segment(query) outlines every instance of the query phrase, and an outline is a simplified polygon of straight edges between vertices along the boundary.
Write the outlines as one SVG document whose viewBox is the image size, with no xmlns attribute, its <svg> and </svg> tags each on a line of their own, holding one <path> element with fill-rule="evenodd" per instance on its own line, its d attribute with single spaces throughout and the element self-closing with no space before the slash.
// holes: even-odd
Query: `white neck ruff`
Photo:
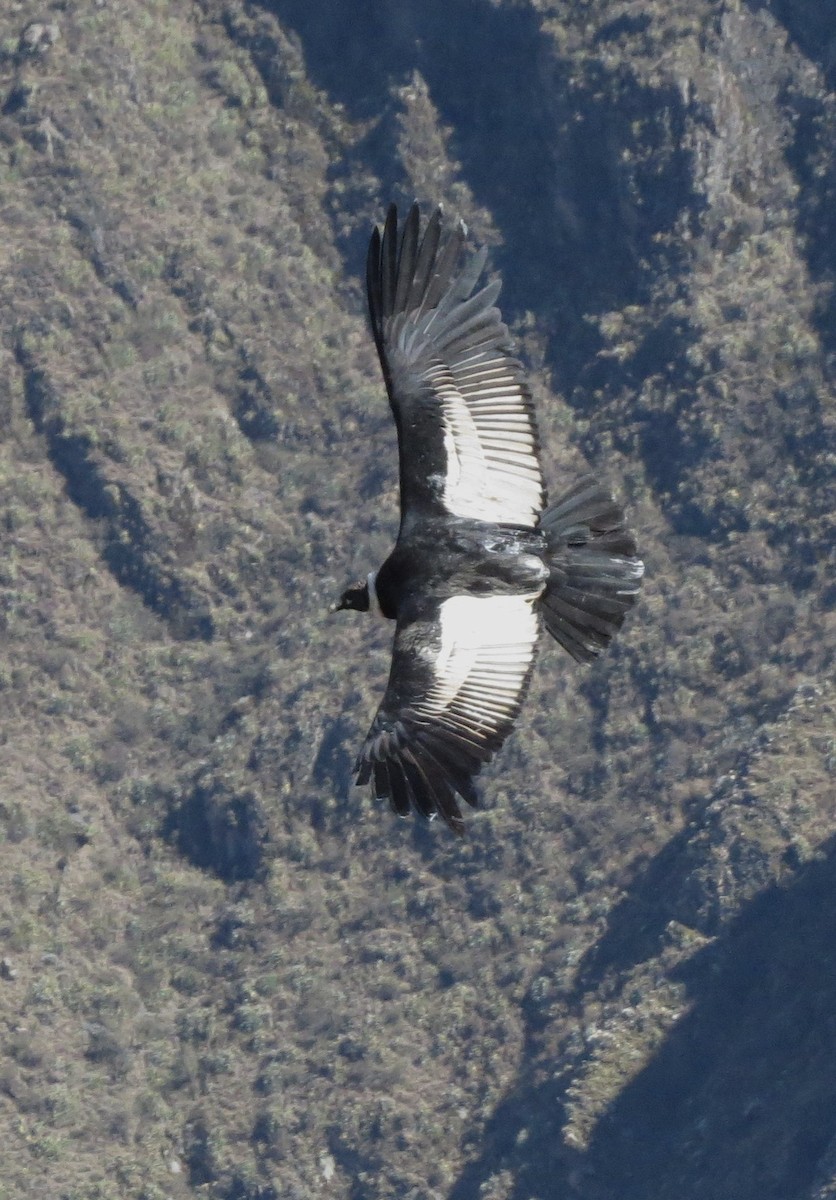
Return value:
<svg viewBox="0 0 836 1200">
<path fill-rule="evenodd" d="M 372 614 L 382 618 L 384 615 L 382 611 L 377 593 L 376 582 L 377 572 L 371 571 L 367 577 L 367 582 L 369 594 L 369 610 Z"/>
</svg>

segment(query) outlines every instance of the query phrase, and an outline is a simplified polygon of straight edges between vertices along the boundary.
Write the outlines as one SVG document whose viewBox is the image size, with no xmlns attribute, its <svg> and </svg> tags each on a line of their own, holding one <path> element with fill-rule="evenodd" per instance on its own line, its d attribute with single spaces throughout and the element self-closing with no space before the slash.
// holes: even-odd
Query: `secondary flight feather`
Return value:
<svg viewBox="0 0 836 1200">
<path fill-rule="evenodd" d="M 439 815 L 456 834 L 465 832 L 460 799 L 475 807 L 479 803 L 474 777 L 506 740 L 522 706 L 535 662 L 541 623 L 577 661 L 590 661 L 607 645 L 635 601 L 644 569 L 620 507 L 592 475 L 584 476 L 547 508 L 533 401 L 498 308 L 499 280 L 476 290 L 486 262 L 486 250 L 465 257 L 466 233 L 461 221 L 445 230 L 442 209 L 437 207 L 422 230 L 417 203 L 399 227 L 397 206 L 390 206 L 383 231 L 373 230 L 367 261 L 367 290 L 371 325 L 398 434 L 401 520 L 396 546 L 378 571 L 345 591 L 335 609 L 377 610 L 396 622 L 389 683 L 355 767 L 357 784 L 366 784 L 401 817 L 413 810 L 430 819 Z"/>
</svg>

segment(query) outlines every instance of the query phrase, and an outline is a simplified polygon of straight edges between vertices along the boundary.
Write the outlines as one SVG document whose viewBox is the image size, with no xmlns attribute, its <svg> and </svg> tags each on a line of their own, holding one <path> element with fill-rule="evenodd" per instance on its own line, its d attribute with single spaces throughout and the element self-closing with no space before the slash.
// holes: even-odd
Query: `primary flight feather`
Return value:
<svg viewBox="0 0 836 1200">
<path fill-rule="evenodd" d="M 484 248 L 463 262 L 466 232 L 460 221 L 445 231 L 441 207 L 435 210 L 421 234 L 419 208 L 415 203 L 399 229 L 397 206 L 390 206 L 383 231 L 373 230 L 367 262 L 367 291 L 372 330 L 398 432 L 401 518 L 396 547 L 377 573 L 345 590 L 335 609 L 377 610 L 397 623 L 388 686 L 355 766 L 357 784 L 367 784 L 402 817 L 413 809 L 429 819 L 439 815 L 456 834 L 465 831 L 459 800 L 478 805 L 474 777 L 508 737 L 524 699 L 534 666 L 541 623 L 579 662 L 591 660 L 607 645 L 635 601 L 644 569 L 620 506 L 591 475 L 584 476 L 554 504 L 547 508 L 533 401 L 497 306 L 499 280 L 475 290 L 487 260 Z"/>
</svg>

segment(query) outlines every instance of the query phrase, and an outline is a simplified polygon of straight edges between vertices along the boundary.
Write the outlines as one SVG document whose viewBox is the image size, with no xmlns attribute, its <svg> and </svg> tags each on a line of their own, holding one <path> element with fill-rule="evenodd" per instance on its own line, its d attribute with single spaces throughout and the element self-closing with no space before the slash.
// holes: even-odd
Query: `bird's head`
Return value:
<svg viewBox="0 0 836 1200">
<path fill-rule="evenodd" d="M 352 609 L 365 612 L 369 611 L 370 605 L 369 585 L 367 579 L 353 584 L 344 591 L 338 603 L 332 606 L 330 610 L 332 613 L 342 610 Z"/>
</svg>

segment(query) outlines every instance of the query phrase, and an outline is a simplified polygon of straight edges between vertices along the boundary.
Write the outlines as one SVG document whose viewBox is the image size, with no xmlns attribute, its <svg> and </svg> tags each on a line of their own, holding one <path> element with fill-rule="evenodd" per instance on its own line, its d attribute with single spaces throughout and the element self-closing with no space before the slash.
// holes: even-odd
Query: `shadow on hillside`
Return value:
<svg viewBox="0 0 836 1200">
<path fill-rule="evenodd" d="M 787 32 L 791 41 L 808 60 L 820 69 L 829 95 L 811 95 L 805 89 L 791 95 L 790 100 L 794 113 L 794 137 L 786 155 L 800 185 L 798 201 L 799 229 L 805 248 L 805 255 L 813 278 L 824 286 L 820 298 L 817 325 L 823 344 L 831 355 L 836 353 L 836 173 L 832 151 L 834 130 L 833 91 L 836 86 L 836 7 L 813 0 L 747 0 L 754 13 L 767 10 Z"/>
<path fill-rule="evenodd" d="M 701 202 L 692 192 L 689 154 L 682 149 L 685 112 L 679 90 L 644 88 L 629 71 L 610 72 L 590 61 L 581 80 L 575 65 L 559 57 L 554 40 L 542 31 L 540 17 L 528 8 L 488 5 L 479 0 L 428 0 L 420 6 L 361 4 L 312 5 L 306 0 L 273 0 L 265 5 L 301 40 L 309 77 L 356 120 L 380 119 L 359 150 L 392 196 L 404 191 L 396 144 L 397 105 L 391 90 L 410 81 L 415 70 L 422 74 L 443 123 L 453 129 L 452 153 L 461 161 L 465 180 L 502 229 L 505 245 L 492 256 L 504 279 L 503 306 L 510 320 L 534 310 L 540 328 L 553 331 L 547 360 L 558 388 L 572 401 L 576 385 L 601 346 L 600 334 L 586 316 L 642 302 L 661 254 L 675 273 L 678 248 L 659 242 L 686 205 L 698 212 Z M 646 347 L 647 370 L 684 359 L 666 332 L 659 344 Z M 365 248 L 347 247 L 349 273 L 357 274 Z M 590 382 L 584 377 L 584 392 L 573 400 L 585 404 Z M 619 34 L 602 30 L 600 41 Z M 381 212 L 389 196 L 380 196 Z"/>
<path fill-rule="evenodd" d="M 756 12 L 766 9 L 787 32 L 792 40 L 805 56 L 820 67 L 830 88 L 836 87 L 836 9 L 831 5 L 821 4 L 819 0 L 748 0 L 749 6 Z"/>
<path fill-rule="evenodd" d="M 836 1128 L 836 847 L 832 838 L 820 858 L 801 869 L 791 886 L 766 888 L 712 943 L 693 956 L 677 974 L 686 987 L 690 1010 L 674 1027 L 651 1062 L 625 1087 L 599 1121 L 585 1153 L 564 1145 L 561 1130 L 567 1080 L 533 1084 L 523 1081 L 491 1118 L 481 1152 L 451 1191 L 449 1200 L 471 1200 L 491 1176 L 506 1168 L 514 1180 L 512 1200 L 574 1196 L 588 1200 L 728 1200 L 758 1200 L 807 1196 L 821 1158 Z M 616 910 L 609 932 L 610 950 L 586 982 L 591 989 L 613 965 L 632 960 L 636 951 L 650 950 L 657 931 L 647 927 L 648 904 L 638 898 Z M 549 1067 L 533 1051 L 524 1071 L 549 1075 Z M 639 881 L 644 895 L 655 877 L 652 872 Z M 631 949 L 615 951 L 618 941 Z"/>
<path fill-rule="evenodd" d="M 793 139 L 787 151 L 787 158 L 799 185 L 797 227 L 802 240 L 803 251 L 812 277 L 820 287 L 816 316 L 816 325 L 823 345 L 829 354 L 836 354 L 836 166 L 832 152 L 832 143 L 836 121 L 831 98 L 823 102 L 821 97 L 795 96 L 793 100 L 795 115 Z"/>
</svg>

